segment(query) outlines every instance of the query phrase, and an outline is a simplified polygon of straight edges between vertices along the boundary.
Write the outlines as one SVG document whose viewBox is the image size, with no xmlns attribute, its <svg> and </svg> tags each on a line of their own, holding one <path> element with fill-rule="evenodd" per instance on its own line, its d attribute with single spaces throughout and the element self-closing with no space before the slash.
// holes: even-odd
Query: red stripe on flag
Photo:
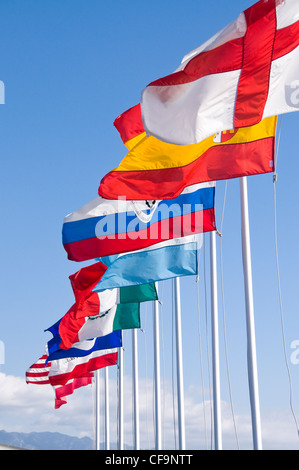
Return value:
<svg viewBox="0 0 299 470">
<path fill-rule="evenodd" d="M 56 375 L 58 376 L 49 376 L 49 379 L 52 386 L 59 385 L 64 385 L 70 380 L 74 378 L 83 377 L 93 371 L 107 366 L 114 365 L 117 363 L 117 359 L 118 353 L 114 352 L 115 353 L 110 353 L 94 358 L 88 360 L 88 362 L 75 366 L 73 370 L 67 373 Z"/>
<path fill-rule="evenodd" d="M 247 30 L 244 39 L 244 53 L 242 69 L 238 87 L 237 97 L 235 109 L 234 127 L 240 127 L 254 125 L 262 119 L 264 109 L 268 95 L 269 81 L 272 60 L 273 48 L 276 31 L 276 5 L 275 0 L 270 0 L 267 2 L 261 1 L 251 7 L 244 12 L 247 22 Z"/>
<path fill-rule="evenodd" d="M 30 369 L 34 368 L 35 369 L 40 369 L 45 368 L 45 363 L 46 357 L 43 363 L 37 363 L 31 366 Z"/>
<path fill-rule="evenodd" d="M 241 69 L 243 61 L 242 60 L 244 44 L 244 38 L 239 38 L 228 42 L 217 48 L 202 52 L 190 60 L 183 71 L 175 72 L 164 77 L 151 82 L 146 86 L 169 86 L 192 82 L 204 76 L 224 72 Z M 255 33 L 251 28 L 251 39 L 257 39 L 259 35 L 265 33 L 265 25 L 268 29 L 267 21 L 271 23 L 271 28 L 270 35 L 272 39 L 273 60 L 279 58 L 295 49 L 299 44 L 298 29 L 299 31 L 299 21 L 293 24 L 277 31 L 277 36 L 273 38 L 273 26 L 272 21 L 275 16 L 275 9 L 265 18 L 260 19 L 265 22 L 260 28 L 256 22 L 254 29 Z M 253 52 L 253 67 L 257 66 L 255 59 L 257 53 L 262 51 L 257 40 L 254 43 L 256 48 Z M 248 12 L 249 20 L 255 19 L 253 13 L 251 18 Z M 269 3 L 264 5 L 269 9 Z M 246 40 L 246 47 L 248 45 Z"/>
<path fill-rule="evenodd" d="M 35 379 L 34 378 L 33 376 L 31 379 L 29 378 L 26 379 L 26 383 L 29 384 L 43 385 L 48 384 L 50 383 L 48 377 L 48 373 L 46 378 L 41 378 L 39 377 Z"/>
<path fill-rule="evenodd" d="M 275 60 L 293 51 L 297 47 L 299 46 L 299 20 L 297 22 L 289 26 L 279 30 L 277 30 L 276 35 L 274 46 L 273 55 L 272 60 Z"/>
<path fill-rule="evenodd" d="M 68 403 L 67 402 L 64 398 L 65 397 L 72 394 L 74 390 L 80 388 L 80 387 L 89 385 L 91 382 L 93 377 L 93 373 L 91 373 L 90 376 L 82 377 L 74 379 L 72 382 L 62 386 L 55 388 L 55 397 L 56 395 L 55 404 L 55 409 L 57 409 L 64 404 Z"/>
<path fill-rule="evenodd" d="M 26 375 L 27 378 L 40 377 L 47 377 L 49 373 L 49 370 L 45 370 L 44 372 L 27 372 Z"/>
<path fill-rule="evenodd" d="M 199 79 L 207 75 L 226 72 L 234 70 L 240 69 L 242 65 L 243 51 L 243 38 L 237 38 L 211 50 L 202 52 L 197 55 L 189 61 L 184 69 L 152 82 L 149 86 L 160 86 L 179 85 L 191 82 Z"/>
<path fill-rule="evenodd" d="M 187 215 L 177 217 L 172 220 L 177 219 L 174 223 L 167 219 L 152 225 L 146 229 L 136 232 L 132 232 L 128 234 L 124 234 L 93 238 L 63 245 L 68 255 L 68 259 L 76 261 L 82 261 L 89 259 L 116 254 L 130 252 L 151 246 L 166 240 L 197 233 L 201 230 L 194 230 L 194 226 L 192 221 L 194 216 Z M 200 212 L 203 218 L 202 221 L 203 227 L 201 227 L 203 232 L 215 230 L 215 220 L 214 209 L 207 209 Z M 191 227 L 189 231 L 189 220 L 191 220 Z M 182 219 L 187 222 L 184 226 Z M 151 233 L 155 235 L 151 239 Z"/>
<path fill-rule="evenodd" d="M 119 194 L 125 194 L 128 199 L 134 200 L 161 199 L 169 199 L 177 197 L 186 186 L 186 182 L 190 185 L 210 181 L 221 180 L 266 173 L 274 171 L 273 158 L 274 138 L 270 137 L 255 142 L 231 144 L 220 147 L 212 147 L 201 157 L 186 166 L 156 170 L 132 171 L 112 171 L 103 178 L 99 190 L 100 196 L 109 199 L 116 199 Z M 73 249 L 70 245 L 69 249 Z"/>
</svg>

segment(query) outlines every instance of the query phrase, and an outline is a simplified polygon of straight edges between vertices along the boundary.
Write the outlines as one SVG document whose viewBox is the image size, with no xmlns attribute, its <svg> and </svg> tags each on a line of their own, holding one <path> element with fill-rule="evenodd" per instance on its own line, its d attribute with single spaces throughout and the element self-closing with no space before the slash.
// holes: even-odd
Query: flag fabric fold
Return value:
<svg viewBox="0 0 299 470">
<path fill-rule="evenodd" d="M 209 182 L 187 186 L 177 198 L 165 200 L 135 201 L 127 201 L 126 199 L 110 200 L 98 197 L 77 211 L 67 216 L 64 221 L 62 230 L 63 238 L 63 245 L 70 260 L 81 261 L 142 249 L 166 240 L 187 236 L 192 234 L 215 230 L 215 215 L 214 210 L 215 182 Z"/>
<path fill-rule="evenodd" d="M 89 376 L 87 376 L 76 378 L 70 380 L 64 385 L 60 386 L 54 385 L 53 387 L 55 391 L 55 409 L 59 409 L 62 405 L 67 403 L 65 397 L 72 394 L 75 390 L 84 386 L 86 386 L 92 383 L 92 381 L 94 374 L 90 372 Z"/>
<path fill-rule="evenodd" d="M 185 145 L 177 145 L 161 141 L 152 136 L 146 137 L 142 124 L 140 105 L 137 105 L 116 118 L 116 127 L 124 143 L 130 150 L 118 167 L 108 173 L 102 178 L 98 191 L 101 197 L 109 199 L 116 199 L 120 194 L 129 199 L 165 199 L 176 198 L 188 185 L 265 173 L 274 172 L 274 155 L 276 124 L 276 116 L 265 119 L 253 126 L 220 132 L 197 144 Z"/>
<path fill-rule="evenodd" d="M 187 54 L 183 59 L 181 64 L 174 73 L 151 82 L 142 92 L 141 105 L 143 123 L 146 134 L 154 136 L 161 140 L 174 144 L 185 145 L 197 143 L 220 131 L 255 125 L 265 118 L 299 110 L 297 97 L 298 91 L 299 56 L 299 4 L 297 0 L 260 0 L 240 14 L 238 18 L 215 35 L 201 46 Z"/>
</svg>

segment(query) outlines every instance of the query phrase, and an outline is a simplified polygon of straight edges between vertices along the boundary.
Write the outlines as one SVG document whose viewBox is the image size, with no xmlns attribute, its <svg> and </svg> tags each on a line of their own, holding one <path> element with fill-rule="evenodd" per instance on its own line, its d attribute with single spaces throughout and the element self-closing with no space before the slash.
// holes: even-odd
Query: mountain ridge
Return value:
<svg viewBox="0 0 299 470">
<path fill-rule="evenodd" d="M 27 450 L 94 450 L 94 445 L 93 440 L 88 437 L 84 437 L 80 438 L 56 432 L 31 432 L 27 433 L 15 432 L 8 432 L 4 430 L 0 430 L 0 444 L 7 445 Z"/>
</svg>

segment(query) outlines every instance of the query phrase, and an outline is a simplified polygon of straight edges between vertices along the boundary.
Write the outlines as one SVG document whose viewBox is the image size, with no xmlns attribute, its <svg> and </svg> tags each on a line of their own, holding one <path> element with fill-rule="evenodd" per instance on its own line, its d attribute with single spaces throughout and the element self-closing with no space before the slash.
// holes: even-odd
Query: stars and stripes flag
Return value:
<svg viewBox="0 0 299 470">
<path fill-rule="evenodd" d="M 70 379 L 67 383 L 62 385 L 57 383 L 57 384 L 52 386 L 54 390 L 55 396 L 55 409 L 61 408 L 59 407 L 67 403 L 66 397 L 71 394 L 77 389 L 87 385 L 91 384 L 94 373 L 92 372 L 83 377 L 78 377 Z M 47 358 L 48 360 L 48 356 L 45 352 L 35 363 L 30 366 L 26 372 L 26 381 L 28 384 L 43 385 L 51 385 L 49 377 L 49 373 L 51 369 L 51 362 L 46 363 Z"/>
<path fill-rule="evenodd" d="M 77 389 L 91 384 L 94 376 L 94 371 L 105 367 L 117 364 L 118 352 L 116 348 L 105 350 L 93 350 L 90 354 L 79 357 L 65 357 L 61 359 L 49 361 L 49 355 L 46 347 L 46 352 L 34 363 L 26 370 L 26 381 L 28 384 L 43 385 L 49 385 L 53 387 L 55 395 L 55 410 L 67 402 L 66 397 L 71 394 Z"/>
<path fill-rule="evenodd" d="M 46 365 L 46 361 L 48 357 L 48 353 L 45 353 L 33 364 L 27 369 L 26 374 L 26 382 L 28 383 L 40 385 L 50 384 L 49 379 L 48 377 L 51 365 L 49 361 Z"/>
</svg>

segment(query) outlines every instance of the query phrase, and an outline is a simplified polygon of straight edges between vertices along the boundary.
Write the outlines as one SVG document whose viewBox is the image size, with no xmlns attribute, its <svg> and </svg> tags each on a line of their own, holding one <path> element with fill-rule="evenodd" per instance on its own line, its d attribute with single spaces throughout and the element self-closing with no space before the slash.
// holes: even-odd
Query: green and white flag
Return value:
<svg viewBox="0 0 299 470">
<path fill-rule="evenodd" d="M 140 302 L 158 300 L 157 292 L 154 283 L 150 283 L 148 284 L 138 285 L 105 290 L 97 293 L 99 300 L 100 309 L 99 313 L 103 313 L 110 309 L 117 304 L 122 304 Z"/>
</svg>

